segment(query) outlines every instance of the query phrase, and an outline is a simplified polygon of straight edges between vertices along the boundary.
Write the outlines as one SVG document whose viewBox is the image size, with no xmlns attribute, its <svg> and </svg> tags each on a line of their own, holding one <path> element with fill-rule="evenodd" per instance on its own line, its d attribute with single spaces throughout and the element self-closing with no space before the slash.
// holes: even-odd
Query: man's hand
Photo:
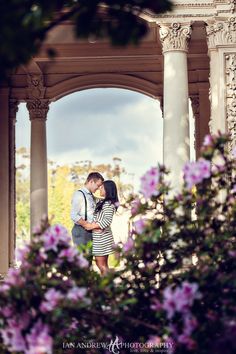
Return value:
<svg viewBox="0 0 236 354">
<path fill-rule="evenodd" d="M 77 223 L 78 224 L 85 228 L 85 225 L 89 223 L 88 222 L 81 218 L 81 219 L 78 220 Z"/>
</svg>

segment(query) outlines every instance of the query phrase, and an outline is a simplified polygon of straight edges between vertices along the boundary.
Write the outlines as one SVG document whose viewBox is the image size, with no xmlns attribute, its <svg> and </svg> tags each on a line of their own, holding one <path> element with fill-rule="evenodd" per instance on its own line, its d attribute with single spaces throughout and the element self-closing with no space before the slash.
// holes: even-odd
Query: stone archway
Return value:
<svg viewBox="0 0 236 354">
<path fill-rule="evenodd" d="M 5 273 L 13 260 L 14 242 L 14 125 L 18 102 L 26 102 L 30 113 L 31 127 L 31 180 L 32 214 L 47 212 L 47 184 L 45 159 L 46 155 L 46 119 L 50 102 L 78 89 L 109 86 L 129 88 L 163 100 L 164 122 L 164 136 L 165 161 L 174 171 L 173 180 L 178 180 L 183 163 L 188 157 L 188 98 L 191 97 L 196 123 L 196 149 L 198 153 L 204 135 L 209 131 L 208 123 L 210 119 L 210 130 L 215 133 L 218 129 L 230 132 L 233 146 L 235 139 L 236 54 L 236 27 L 235 6 L 229 1 L 203 1 L 184 0 L 180 2 L 175 0 L 173 12 L 157 16 L 147 12 L 141 16 L 149 23 L 150 31 L 139 47 L 111 48 L 107 41 L 100 41 L 93 43 L 86 41 L 77 41 L 72 34 L 72 25 L 68 21 L 51 31 L 41 51 L 27 67 L 22 67 L 11 74 L 11 84 L 2 85 L 0 91 L 0 104 L 1 108 L 0 131 L 1 146 L 0 151 L 0 192 L 1 196 L 0 209 L 0 233 L 1 237 L 0 258 L 0 272 Z M 47 58 L 47 49 L 52 46 L 57 50 L 57 57 L 53 62 Z M 34 177 L 37 166 L 41 166 L 41 176 Z M 38 209 L 36 209 L 34 198 L 37 194 Z"/>
</svg>

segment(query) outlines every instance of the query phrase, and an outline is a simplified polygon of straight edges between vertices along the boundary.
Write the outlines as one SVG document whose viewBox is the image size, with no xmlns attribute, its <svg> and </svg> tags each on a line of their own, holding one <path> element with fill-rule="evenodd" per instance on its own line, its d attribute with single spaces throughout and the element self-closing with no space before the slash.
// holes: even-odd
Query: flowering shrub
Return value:
<svg viewBox="0 0 236 354">
<path fill-rule="evenodd" d="M 164 178 L 168 172 L 164 166 L 150 169 L 141 180 L 141 195 L 133 196 L 126 204 L 131 209 L 133 228 L 129 238 L 125 245 L 119 247 L 124 267 L 116 271 L 110 271 L 106 276 L 102 277 L 91 269 L 86 254 L 79 253 L 70 243 L 70 238 L 66 230 L 60 225 L 52 226 L 45 224 L 34 234 L 30 243 L 16 253 L 21 265 L 19 269 L 10 269 L 6 278 L 0 288 L 0 329 L 3 353 L 11 352 L 31 354 L 66 353 L 106 353 L 155 352 L 154 346 L 161 352 L 183 354 L 187 353 L 202 354 L 211 352 L 215 354 L 233 354 L 236 350 L 234 336 L 236 332 L 236 251 L 235 247 L 236 225 L 236 150 L 231 154 L 227 153 L 227 136 L 218 134 L 218 136 L 207 136 L 204 141 L 201 158 L 196 162 L 186 164 L 183 170 L 184 184 L 181 193 L 174 195 Z"/>
</svg>

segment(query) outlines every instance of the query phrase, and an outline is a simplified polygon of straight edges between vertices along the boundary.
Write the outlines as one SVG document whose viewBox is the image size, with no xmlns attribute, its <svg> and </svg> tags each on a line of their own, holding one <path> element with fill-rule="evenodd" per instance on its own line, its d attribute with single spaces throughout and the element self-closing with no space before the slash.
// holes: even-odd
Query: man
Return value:
<svg viewBox="0 0 236 354">
<path fill-rule="evenodd" d="M 104 180 L 103 176 L 97 172 L 91 172 L 88 176 L 85 183 L 84 187 L 75 192 L 72 199 L 71 219 L 73 220 L 74 224 L 72 231 L 72 235 L 73 241 L 75 245 L 87 244 L 88 242 L 92 240 L 92 231 L 87 231 L 84 227 L 87 222 L 93 222 L 93 216 L 96 204 L 95 199 L 92 193 L 95 193 L 102 184 Z"/>
</svg>

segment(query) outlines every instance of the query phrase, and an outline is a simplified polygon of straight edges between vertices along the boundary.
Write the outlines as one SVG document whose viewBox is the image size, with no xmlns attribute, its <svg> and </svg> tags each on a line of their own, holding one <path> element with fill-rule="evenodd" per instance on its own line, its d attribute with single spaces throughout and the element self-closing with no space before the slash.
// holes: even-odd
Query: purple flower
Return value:
<svg viewBox="0 0 236 354">
<path fill-rule="evenodd" d="M 141 178 L 141 192 L 144 196 L 147 199 L 158 194 L 157 188 L 158 182 L 159 184 L 160 174 L 159 170 L 157 167 L 153 167 L 145 173 Z"/>
<path fill-rule="evenodd" d="M 20 269 L 10 268 L 8 271 L 7 275 L 5 279 L 5 283 L 9 285 L 17 286 L 21 286 L 23 284 L 23 280 L 21 274 Z"/>
<path fill-rule="evenodd" d="M 179 343 L 186 345 L 187 349 L 190 350 L 196 349 L 196 342 L 189 336 L 185 334 L 180 334 L 182 335 L 179 335 L 177 339 Z"/>
<path fill-rule="evenodd" d="M 154 298 L 153 297 L 152 302 L 150 308 L 155 311 L 160 311 L 158 310 L 162 309 L 162 305 L 158 299 Z"/>
<path fill-rule="evenodd" d="M 236 184 L 235 184 L 232 189 L 231 191 L 232 193 L 236 193 Z"/>
<path fill-rule="evenodd" d="M 67 299 L 74 301 L 80 300 L 85 298 L 86 292 L 87 294 L 87 289 L 84 287 L 78 287 L 76 286 L 74 287 L 68 291 L 67 295 Z"/>
<path fill-rule="evenodd" d="M 88 261 L 82 254 L 78 254 L 76 258 L 76 264 L 81 268 L 87 268 L 89 266 L 89 262 Z"/>
<path fill-rule="evenodd" d="M 185 317 L 184 315 L 184 328 L 183 333 L 188 336 L 190 336 L 192 333 L 196 328 L 198 324 L 198 323 L 195 317 L 189 314 L 188 313 Z"/>
<path fill-rule="evenodd" d="M 69 262 L 73 262 L 76 255 L 77 257 L 78 253 L 78 250 L 76 248 L 72 247 L 67 247 L 69 248 L 64 249 L 60 252 L 58 257 L 61 258 L 66 258 Z"/>
<path fill-rule="evenodd" d="M 213 141 L 213 137 L 209 134 L 204 137 L 203 146 L 212 146 Z"/>
<path fill-rule="evenodd" d="M 211 173 L 211 165 L 210 161 L 200 158 L 198 161 L 194 162 L 190 162 L 186 163 L 183 170 L 184 174 L 185 181 L 187 185 L 187 188 L 190 189 L 196 184 L 200 183 L 203 179 L 208 178 L 210 177 Z"/>
<path fill-rule="evenodd" d="M 40 306 L 40 309 L 43 313 L 51 311 L 57 306 L 60 300 L 64 298 L 64 295 L 59 291 L 52 288 L 47 291 L 44 296 L 46 300 L 47 301 L 43 301 Z"/>
<path fill-rule="evenodd" d="M 0 285 L 0 293 L 4 293 L 10 289 L 10 285 L 5 283 L 4 283 Z"/>
<path fill-rule="evenodd" d="M 48 251 L 52 250 L 56 252 L 57 252 L 58 248 L 57 248 L 59 240 L 56 235 L 49 233 L 48 234 L 44 234 L 44 246 L 46 251 Z"/>
<path fill-rule="evenodd" d="M 198 291 L 198 286 L 195 282 L 191 284 L 187 282 L 183 282 L 182 286 L 177 288 L 173 290 L 170 286 L 165 289 L 163 293 L 164 300 L 162 305 L 163 309 L 167 311 L 167 317 L 170 319 L 174 316 L 175 312 L 186 313 L 187 313 L 190 308 L 192 305 L 195 299 L 200 299 L 201 295 Z"/>
<path fill-rule="evenodd" d="M 44 242 L 44 246 L 46 251 L 50 250 L 54 250 L 56 253 L 58 249 L 58 244 L 61 243 L 67 244 L 69 243 L 71 239 L 66 228 L 60 225 L 55 225 L 50 227 L 43 233 L 42 238 Z"/>
<path fill-rule="evenodd" d="M 1 308 L 1 312 L 3 315 L 3 316 L 7 318 L 7 317 L 11 317 L 13 315 L 14 311 L 12 307 L 11 306 L 8 306 Z"/>
<path fill-rule="evenodd" d="M 236 147 L 235 145 L 232 149 L 232 155 L 235 159 L 236 157 Z"/>
<path fill-rule="evenodd" d="M 134 215 L 136 214 L 141 204 L 139 199 L 134 199 L 136 200 L 132 201 L 131 206 L 131 214 Z"/>
<path fill-rule="evenodd" d="M 30 248 L 28 244 L 25 244 L 24 247 L 20 248 L 17 248 L 15 251 L 15 256 L 16 260 L 21 261 L 19 262 L 24 263 L 28 254 L 30 250 Z"/>
<path fill-rule="evenodd" d="M 25 351 L 26 350 L 26 346 L 25 341 L 22 335 L 21 329 L 16 327 L 16 328 L 11 327 L 13 328 L 6 327 L 6 329 L 1 329 L 0 332 L 1 335 L 3 340 L 4 345 L 7 346 L 8 350 L 14 352 L 16 351 L 17 352 Z"/>
<path fill-rule="evenodd" d="M 124 252 L 128 252 L 134 248 L 134 242 L 132 238 L 130 236 L 127 241 L 123 246 L 123 250 Z"/>
<path fill-rule="evenodd" d="M 146 226 L 147 220 L 145 219 L 141 219 L 134 221 L 133 224 L 135 232 L 135 233 L 140 234 L 142 234 Z"/>
<path fill-rule="evenodd" d="M 43 353 L 52 354 L 53 340 L 51 336 L 49 334 L 49 328 L 48 326 L 43 324 L 41 320 L 38 320 L 36 324 L 33 327 L 30 332 L 26 337 L 27 342 L 28 344 L 28 348 L 25 352 L 25 354 L 39 354 Z"/>
</svg>

